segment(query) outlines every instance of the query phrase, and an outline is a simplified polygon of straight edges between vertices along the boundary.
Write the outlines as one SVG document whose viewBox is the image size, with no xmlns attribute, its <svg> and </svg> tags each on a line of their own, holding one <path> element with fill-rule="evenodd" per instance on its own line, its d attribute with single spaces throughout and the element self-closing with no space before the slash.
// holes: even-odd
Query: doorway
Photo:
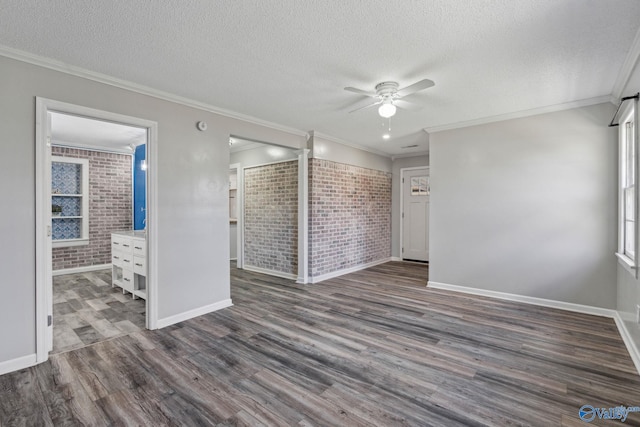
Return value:
<svg viewBox="0 0 640 427">
<path fill-rule="evenodd" d="M 249 270 L 306 283 L 306 254 L 307 250 L 306 235 L 307 220 L 308 150 L 301 150 L 261 141 L 231 135 L 229 140 L 230 150 L 230 234 L 232 259 L 235 250 L 237 268 Z"/>
<path fill-rule="evenodd" d="M 401 170 L 401 206 L 402 210 L 401 227 L 401 245 L 402 259 L 410 261 L 429 262 L 429 208 L 430 190 L 429 167 L 418 167 L 416 168 L 406 168 Z"/>
<path fill-rule="evenodd" d="M 86 308 L 84 320 L 91 325 L 76 325 L 79 339 L 83 342 L 89 342 L 104 335 L 105 339 L 118 333 L 127 333 L 124 318 L 119 329 L 91 313 L 89 309 L 111 309 L 96 291 L 108 290 L 114 295 L 118 295 L 116 276 L 111 274 L 117 265 L 112 256 L 112 231 L 129 231 L 146 257 L 144 273 L 140 270 L 147 303 L 136 301 L 138 319 L 142 310 L 146 313 L 139 323 L 153 330 L 157 322 L 156 257 L 155 243 L 157 232 L 155 221 L 156 203 L 155 150 L 157 138 L 157 124 L 150 121 L 37 97 L 36 134 L 36 234 L 37 362 L 45 361 L 53 347 L 53 324 L 58 319 L 62 324 L 81 320 L 73 312 L 67 320 L 61 316 L 69 313 L 74 306 L 79 309 Z M 127 161 L 111 153 L 118 150 L 130 153 L 127 157 L 130 177 L 128 194 L 130 199 L 122 203 L 129 206 L 127 217 L 107 227 L 99 218 L 109 214 L 118 215 L 113 209 L 119 203 L 114 199 L 110 212 L 92 213 L 89 199 L 102 196 L 88 193 L 90 188 L 88 174 L 99 173 L 98 163 L 108 163 L 104 158 L 97 162 L 88 157 L 111 157 L 123 163 L 122 167 L 127 168 Z M 146 230 L 134 231 L 133 186 L 134 165 L 133 156 L 136 151 L 144 151 L 144 164 L 149 173 L 145 173 L 146 203 L 150 208 L 144 211 Z M 85 135 L 83 143 L 75 142 L 57 127 L 52 131 L 52 121 L 60 120 L 105 128 L 93 135 Z M 110 132 L 105 129 L 117 129 L 125 135 L 138 135 L 141 141 L 116 148 L 103 145 L 109 142 L 99 138 Z M 64 263 L 65 251 L 79 253 L 83 247 L 91 250 L 90 258 L 99 262 L 86 266 Z M 74 290 L 64 289 L 71 300 L 66 300 L 62 293 L 53 293 L 54 249 L 56 265 L 56 279 L 60 284 L 62 275 L 70 273 L 63 287 L 86 284 Z M 127 296 L 124 290 L 118 303 L 123 304 L 135 299 L 133 293 Z M 64 309 L 54 311 L 54 296 L 61 305 Z M 106 172 L 104 177 L 106 181 L 119 174 Z M 96 228 L 109 228 L 100 231 L 101 237 L 94 232 Z M 113 197 L 122 201 L 122 194 Z M 68 258 L 77 260 L 78 256 L 74 255 Z M 87 300 L 81 301 L 79 297 L 83 295 Z M 101 181 L 97 175 L 93 181 Z"/>
</svg>

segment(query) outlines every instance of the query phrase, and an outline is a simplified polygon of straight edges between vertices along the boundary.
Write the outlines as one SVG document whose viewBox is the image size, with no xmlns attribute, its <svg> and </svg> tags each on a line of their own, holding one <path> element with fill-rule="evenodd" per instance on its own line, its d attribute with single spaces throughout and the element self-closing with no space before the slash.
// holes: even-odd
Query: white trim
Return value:
<svg viewBox="0 0 640 427">
<path fill-rule="evenodd" d="M 636 267 L 631 259 L 625 255 L 617 252 L 615 254 L 618 260 L 618 263 L 624 268 L 631 274 L 635 277 L 637 273 L 637 267 Z"/>
<path fill-rule="evenodd" d="M 392 255 L 391 260 L 392 261 L 396 261 L 398 262 L 403 261 L 402 258 L 398 257 L 393 257 Z"/>
<path fill-rule="evenodd" d="M 400 154 L 391 156 L 392 161 L 403 158 L 409 158 L 421 156 L 427 156 L 429 155 L 429 151 L 419 151 L 421 152 L 416 152 Z"/>
<path fill-rule="evenodd" d="M 81 273 L 101 270 L 111 268 L 113 264 L 108 264 L 94 265 L 57 270 L 54 270 L 52 273 L 53 276 L 59 276 L 63 275 Z"/>
<path fill-rule="evenodd" d="M 612 94 L 614 98 L 619 99 L 622 95 L 622 93 L 628 83 L 640 55 L 640 29 L 638 29 L 631 46 L 625 58 L 625 61 L 620 69 L 613 88 Z"/>
<path fill-rule="evenodd" d="M 614 320 L 631 358 L 639 374 L 640 374 L 640 349 L 636 345 L 620 314 L 617 310 L 613 318 Z"/>
<path fill-rule="evenodd" d="M 83 246 L 88 245 L 90 242 L 88 237 L 86 238 L 76 239 L 72 239 L 58 240 L 52 241 L 52 248 Z"/>
<path fill-rule="evenodd" d="M 36 281 L 36 363 L 47 361 L 48 353 L 52 348 L 52 327 L 47 324 L 47 317 L 52 314 L 52 236 L 51 213 L 51 169 L 50 164 L 51 151 L 50 136 L 51 122 L 46 100 L 36 96 L 35 159 L 36 200 L 35 207 Z"/>
<path fill-rule="evenodd" d="M 236 268 L 242 268 L 242 262 L 243 252 L 241 247 L 243 238 L 240 230 L 243 225 L 242 216 L 242 207 L 240 199 L 243 197 L 243 185 L 241 185 L 241 175 L 243 175 L 243 171 L 241 163 L 234 163 L 229 165 L 229 169 L 236 171 L 236 258 L 230 258 L 231 261 L 236 260 Z"/>
<path fill-rule="evenodd" d="M 353 143 L 312 130 L 307 133 L 312 137 L 318 137 L 325 140 L 347 146 L 384 157 L 391 158 L 391 154 L 368 147 L 363 146 L 356 143 Z"/>
<path fill-rule="evenodd" d="M 428 281 L 427 287 L 464 293 L 523 303 L 559 309 L 593 315 L 613 318 L 616 312 L 615 310 L 579 304 L 540 298 L 489 290 L 449 284 L 431 281 Z"/>
<path fill-rule="evenodd" d="M 147 137 L 145 158 L 147 163 L 146 178 L 146 208 L 145 212 L 147 236 L 146 238 L 147 252 L 147 284 L 148 290 L 146 301 L 146 327 L 151 330 L 158 328 L 158 322 L 159 314 L 158 305 L 160 289 L 159 282 L 160 282 L 158 254 L 158 238 L 159 234 L 158 227 L 158 167 L 159 163 L 158 148 L 158 122 L 146 121 L 147 125 Z"/>
<path fill-rule="evenodd" d="M 79 150 L 99 152 L 106 153 L 113 153 L 132 156 L 134 155 L 130 149 L 122 149 L 113 147 L 98 145 L 90 145 L 79 143 L 69 142 L 58 140 L 52 140 L 52 145 L 57 147 L 77 149 Z"/>
<path fill-rule="evenodd" d="M 314 284 L 322 281 L 341 276 L 347 274 L 355 272 L 368 268 L 391 261 L 391 257 L 386 258 L 365 264 L 358 265 L 353 267 L 335 271 L 314 277 L 310 277 L 310 283 Z"/>
<path fill-rule="evenodd" d="M 308 283 L 309 277 L 308 268 L 309 228 L 308 203 L 309 199 L 308 164 L 309 149 L 300 149 L 298 159 L 298 254 L 298 270 L 297 283 L 304 284 Z"/>
<path fill-rule="evenodd" d="M 29 355 L 9 360 L 4 362 L 0 362 L 0 375 L 3 375 L 12 372 L 27 368 L 33 366 L 37 364 L 37 357 L 36 353 L 34 353 Z"/>
<path fill-rule="evenodd" d="M 432 133 L 485 124 L 507 120 L 527 117 L 542 114 L 567 110 L 614 101 L 611 96 L 607 95 L 598 97 L 537 108 L 492 116 L 466 121 L 457 122 L 425 128 L 423 130 L 428 133 Z"/>
<path fill-rule="evenodd" d="M 244 268 L 245 253 L 244 244 L 244 221 L 245 223 L 244 214 L 244 170 L 240 165 L 237 170 L 237 190 L 236 195 L 238 199 L 237 225 L 237 234 L 238 242 L 237 253 L 238 257 L 237 264 L 237 268 L 241 269 Z"/>
<path fill-rule="evenodd" d="M 638 277 L 637 260 L 640 247 L 640 237 L 636 222 L 634 240 L 634 259 L 630 258 L 625 252 L 626 239 L 625 228 L 625 212 L 624 191 L 626 172 L 626 155 L 627 133 L 625 123 L 631 120 L 634 124 L 633 134 L 634 138 L 632 142 L 635 154 L 635 163 L 634 167 L 636 171 L 634 195 L 633 217 L 637 219 L 637 215 L 640 210 L 640 195 L 638 185 L 639 180 L 637 175 L 640 165 L 640 155 L 638 155 L 638 128 L 637 121 L 638 117 L 637 104 L 637 100 L 634 100 L 626 105 L 619 117 L 618 140 L 618 178 L 617 182 L 618 192 L 618 233 L 617 250 L 616 255 L 620 264 L 631 274 L 636 278 Z"/>
<path fill-rule="evenodd" d="M 254 272 L 268 275 L 287 279 L 291 280 L 295 280 L 299 277 L 295 274 L 282 272 L 273 270 L 265 269 L 259 267 L 244 265 L 245 270 Z"/>
<path fill-rule="evenodd" d="M 149 96 L 194 108 L 214 113 L 223 116 L 251 123 L 298 136 L 306 136 L 307 132 L 225 109 L 160 90 L 103 74 L 31 53 L 0 45 L 0 55 L 9 58 L 79 77 Z"/>
<path fill-rule="evenodd" d="M 215 303 L 194 309 L 162 319 L 158 319 L 157 324 L 157 328 L 162 328 L 181 322 L 216 311 L 233 306 L 231 299 L 226 299 Z"/>
</svg>

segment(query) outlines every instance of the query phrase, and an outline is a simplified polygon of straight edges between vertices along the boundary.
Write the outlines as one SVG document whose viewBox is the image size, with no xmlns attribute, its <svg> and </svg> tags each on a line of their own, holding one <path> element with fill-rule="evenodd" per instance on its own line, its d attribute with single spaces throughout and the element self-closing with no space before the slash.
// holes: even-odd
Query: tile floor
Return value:
<svg viewBox="0 0 640 427">
<path fill-rule="evenodd" d="M 145 301 L 140 299 L 133 300 L 131 294 L 123 294 L 121 288 L 111 287 L 111 269 L 57 276 L 53 277 L 53 353 L 60 353 L 75 349 L 140 330 L 145 328 Z"/>
</svg>

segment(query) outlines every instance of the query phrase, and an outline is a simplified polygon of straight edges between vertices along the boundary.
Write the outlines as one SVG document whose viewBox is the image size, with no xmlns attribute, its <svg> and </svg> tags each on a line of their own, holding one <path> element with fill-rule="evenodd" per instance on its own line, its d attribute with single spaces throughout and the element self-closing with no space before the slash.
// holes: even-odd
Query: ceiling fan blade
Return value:
<svg viewBox="0 0 640 427">
<path fill-rule="evenodd" d="M 419 105 L 409 102 L 405 100 L 398 99 L 393 101 L 394 104 L 399 108 L 405 109 L 411 111 L 418 111 L 424 108 L 420 105 Z"/>
<path fill-rule="evenodd" d="M 359 94 L 371 97 L 375 97 L 378 95 L 374 92 L 370 92 L 355 88 L 351 87 L 345 87 L 344 90 Z"/>
<path fill-rule="evenodd" d="M 360 110 L 372 107 L 373 106 L 377 105 L 383 102 L 381 101 L 376 101 L 376 102 L 365 105 L 361 107 L 355 109 L 351 111 L 349 111 L 349 113 L 353 113 Z"/>
<path fill-rule="evenodd" d="M 422 90 L 429 88 L 435 85 L 435 83 L 427 78 L 417 82 L 411 85 L 397 91 L 396 96 L 399 98 L 401 98 Z"/>
</svg>

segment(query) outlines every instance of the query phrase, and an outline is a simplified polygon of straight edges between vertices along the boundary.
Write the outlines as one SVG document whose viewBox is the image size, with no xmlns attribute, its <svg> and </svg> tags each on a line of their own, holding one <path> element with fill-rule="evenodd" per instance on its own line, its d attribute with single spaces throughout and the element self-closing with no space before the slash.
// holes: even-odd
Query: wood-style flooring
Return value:
<svg viewBox="0 0 640 427">
<path fill-rule="evenodd" d="M 123 294 L 121 288 L 111 286 L 111 268 L 97 271 L 64 275 L 53 277 L 53 354 L 75 349 L 140 330 L 145 328 L 145 315 L 146 305 L 144 300 L 139 299 L 133 300 L 131 294 Z"/>
<path fill-rule="evenodd" d="M 47 363 L 0 377 L 0 425 L 77 425 L 350 426 L 564 425 L 569 426 L 587 425 L 578 418 L 578 409 L 587 403 L 596 407 L 640 406 L 640 380 L 612 319 L 426 288 L 427 265 L 392 262 L 313 285 L 299 285 L 283 279 L 232 269 L 232 298 L 235 306 L 156 331 L 144 330 L 51 357 Z M 611 425 L 640 425 L 640 414 L 630 414 L 625 424 L 612 420 Z M 598 419 L 590 425 L 606 425 Z"/>
</svg>

